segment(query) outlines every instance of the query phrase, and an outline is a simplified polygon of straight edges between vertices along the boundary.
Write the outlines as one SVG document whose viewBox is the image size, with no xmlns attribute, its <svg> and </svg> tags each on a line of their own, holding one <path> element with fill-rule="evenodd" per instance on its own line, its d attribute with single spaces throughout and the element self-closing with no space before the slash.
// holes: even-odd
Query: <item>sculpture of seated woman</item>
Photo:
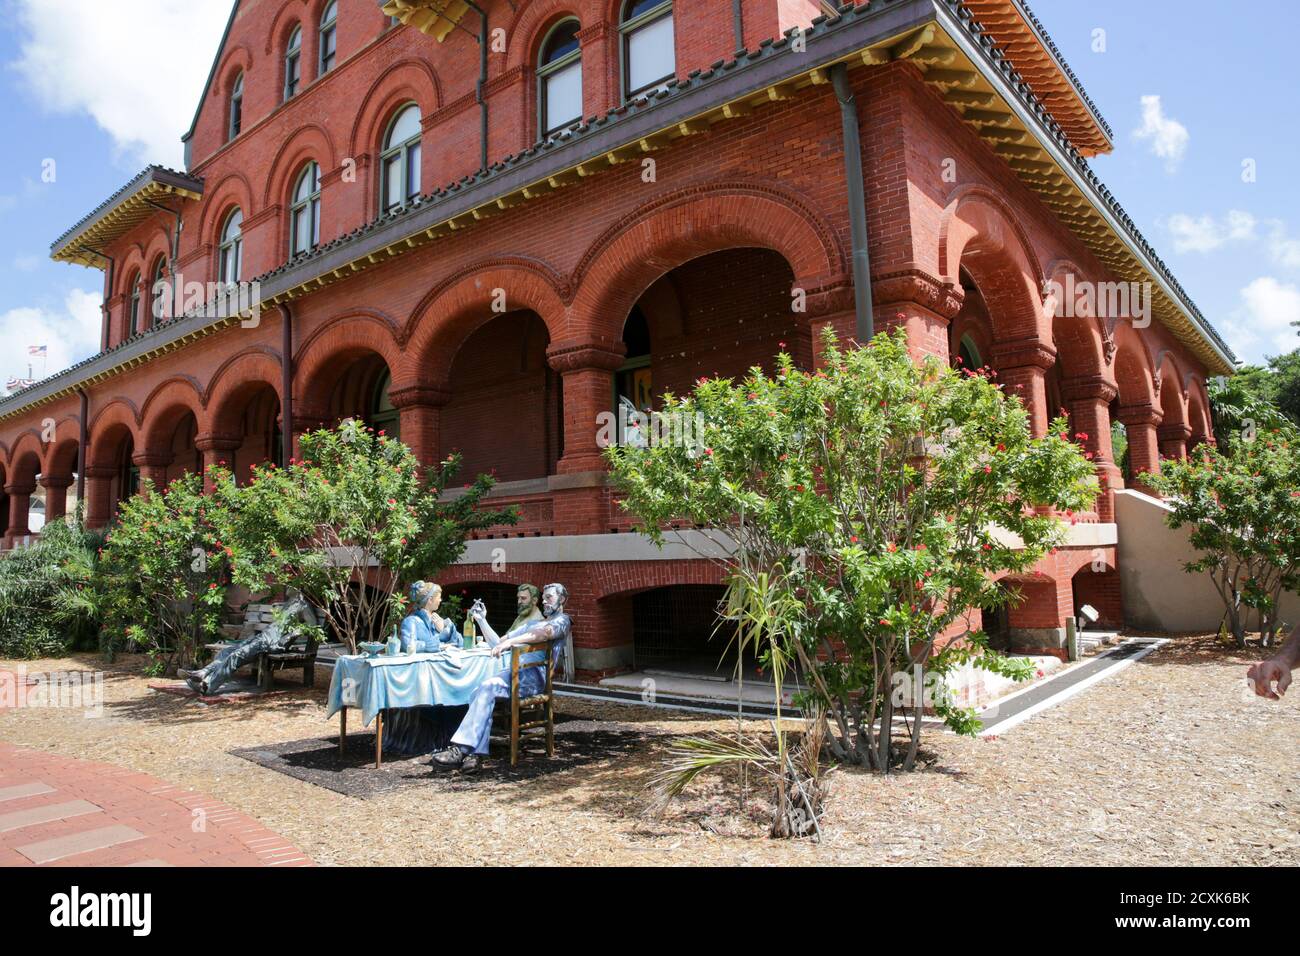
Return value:
<svg viewBox="0 0 1300 956">
<path fill-rule="evenodd" d="M 399 633 L 402 653 L 411 653 L 419 651 L 430 652 L 436 651 L 444 644 L 455 643 L 458 647 L 464 640 L 454 621 L 437 614 L 442 600 L 442 589 L 437 583 L 418 581 L 411 585 L 409 593 L 412 608 L 401 624 Z"/>
</svg>

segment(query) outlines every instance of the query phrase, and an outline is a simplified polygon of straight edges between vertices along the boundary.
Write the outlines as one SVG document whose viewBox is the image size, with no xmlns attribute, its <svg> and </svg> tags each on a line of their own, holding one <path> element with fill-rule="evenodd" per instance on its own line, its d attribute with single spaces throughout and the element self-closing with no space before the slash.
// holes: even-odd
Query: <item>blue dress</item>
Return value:
<svg viewBox="0 0 1300 956">
<path fill-rule="evenodd" d="M 412 653 L 415 641 L 423 642 L 423 651 L 431 652 L 437 649 L 443 644 L 454 642 L 459 645 L 463 643 L 463 639 L 453 620 L 444 618 L 444 628 L 440 631 L 435 630 L 428 611 L 420 609 L 411 613 L 402 621 L 399 634 L 403 653 Z"/>
</svg>

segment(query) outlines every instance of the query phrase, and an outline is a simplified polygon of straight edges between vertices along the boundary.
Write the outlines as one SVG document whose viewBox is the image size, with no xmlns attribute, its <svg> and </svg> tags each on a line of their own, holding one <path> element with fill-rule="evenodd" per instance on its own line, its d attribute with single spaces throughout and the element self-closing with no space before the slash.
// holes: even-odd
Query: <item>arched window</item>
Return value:
<svg viewBox="0 0 1300 956">
<path fill-rule="evenodd" d="M 232 140 L 239 135 L 242 127 L 242 103 L 244 88 L 244 78 L 241 72 L 236 78 L 230 97 L 228 140 Z"/>
<path fill-rule="evenodd" d="M 963 335 L 959 344 L 958 354 L 962 361 L 962 366 L 973 371 L 983 367 L 983 362 L 978 347 L 969 335 Z"/>
<path fill-rule="evenodd" d="M 219 253 L 219 277 L 221 282 L 231 284 L 239 282 L 242 268 L 242 211 L 237 208 L 230 213 L 222 230 Z"/>
<path fill-rule="evenodd" d="M 337 0 L 332 0 L 327 5 L 322 15 L 319 36 L 319 75 L 323 75 L 331 70 L 335 64 L 337 48 Z"/>
<path fill-rule="evenodd" d="M 539 127 L 544 138 L 581 120 L 583 111 L 582 70 L 580 45 L 577 35 L 581 25 L 576 19 L 568 19 L 554 26 L 542 46 L 538 68 L 539 104 Z"/>
<path fill-rule="evenodd" d="M 141 305 L 140 288 L 141 275 L 138 270 L 131 275 L 129 282 L 129 294 L 127 338 L 134 337 L 140 330 L 140 309 Z"/>
<path fill-rule="evenodd" d="M 160 255 L 156 260 L 153 268 L 150 273 L 149 285 L 151 326 L 169 318 L 170 296 L 170 290 L 165 278 L 165 259 Z"/>
<path fill-rule="evenodd" d="M 318 163 L 312 162 L 300 174 L 294 191 L 291 212 L 291 255 L 297 255 L 314 249 L 320 242 L 320 221 L 321 199 L 320 170 Z"/>
<path fill-rule="evenodd" d="M 298 92 L 301 82 L 302 31 L 300 26 L 294 28 L 289 40 L 285 55 L 284 99 L 287 100 L 293 97 Z"/>
<path fill-rule="evenodd" d="M 657 86 L 675 76 L 675 45 L 672 0 L 625 0 L 621 21 L 624 97 L 630 98 Z"/>
<path fill-rule="evenodd" d="M 385 213 L 401 206 L 420 193 L 421 163 L 421 112 L 416 104 L 408 104 L 395 116 L 388 129 L 381 158 L 382 194 L 382 208 Z"/>
</svg>

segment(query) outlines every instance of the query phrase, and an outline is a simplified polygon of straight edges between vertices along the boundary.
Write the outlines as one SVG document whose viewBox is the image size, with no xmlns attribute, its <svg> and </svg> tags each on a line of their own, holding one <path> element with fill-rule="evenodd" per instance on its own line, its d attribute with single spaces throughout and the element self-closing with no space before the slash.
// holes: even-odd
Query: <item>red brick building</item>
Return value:
<svg viewBox="0 0 1300 956">
<path fill-rule="evenodd" d="M 7 545 L 27 537 L 30 495 L 43 485 L 50 518 L 60 515 L 70 484 L 82 481 L 90 525 L 105 525 L 141 476 L 160 482 L 222 460 L 239 470 L 284 455 L 301 432 L 352 415 L 394 430 L 427 462 L 459 448 L 470 471 L 496 470 L 498 503 L 520 505 L 521 524 L 476 542 L 446 580 L 483 589 L 521 580 L 566 582 L 571 588 L 580 670 L 591 677 L 682 652 L 704 638 L 718 571 L 686 550 L 658 552 L 632 533 L 605 483 L 596 420 L 623 393 L 681 391 L 698 375 L 735 375 L 771 360 L 781 341 L 808 363 L 823 325 L 853 337 L 872 313 L 877 328 L 904 325 L 917 351 L 991 367 L 1031 407 L 1037 432 L 1063 406 L 1089 445 L 1105 490 L 1095 513 L 1076 517 L 1070 544 L 1016 583 L 1026 598 L 1002 623 L 1020 647 L 1059 647 L 1062 622 L 1084 601 L 1120 621 L 1112 491 L 1210 438 L 1205 378 L 1232 371 L 1233 357 L 1085 161 L 1111 148 L 1109 130 L 1040 25 L 1020 0 L 877 0 L 834 8 L 812 0 L 393 0 L 238 0 L 186 140 L 187 171 L 148 168 L 53 244 L 52 256 L 105 271 L 103 351 L 0 402 L 0 458 Z M 257 280 L 261 316 L 185 308 L 191 283 Z M 1147 309 L 1102 301 L 1130 283 L 1150 293 Z M 1127 426 L 1128 474 L 1113 460 L 1111 421 Z"/>
</svg>

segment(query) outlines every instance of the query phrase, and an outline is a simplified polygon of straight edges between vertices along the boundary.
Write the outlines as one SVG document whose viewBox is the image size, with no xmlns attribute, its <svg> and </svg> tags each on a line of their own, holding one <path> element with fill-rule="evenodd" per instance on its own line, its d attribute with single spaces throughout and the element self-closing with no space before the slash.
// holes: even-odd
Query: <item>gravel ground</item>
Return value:
<svg viewBox="0 0 1300 956">
<path fill-rule="evenodd" d="M 539 775 L 490 774 L 455 785 L 407 786 L 365 801 L 306 783 L 233 755 L 229 751 L 335 734 L 338 720 L 324 721 L 324 688 L 309 693 L 283 681 L 290 692 L 251 702 L 210 705 L 150 690 L 139 660 L 124 659 L 106 669 L 104 715 L 88 720 L 79 711 L 39 708 L 0 711 L 0 738 L 18 745 L 113 763 L 207 792 L 283 834 L 321 864 L 769 864 L 1256 865 L 1300 863 L 1300 689 L 1279 703 L 1248 695 L 1243 671 L 1262 651 L 1225 649 L 1208 636 L 1179 638 L 1141 661 L 997 737 L 967 739 L 936 732 L 927 738 L 924 770 L 886 778 L 847 768 L 834 772 L 822 843 L 768 840 L 762 821 L 737 811 L 733 791 L 715 780 L 697 782 L 661 819 L 646 818 L 647 785 L 672 737 L 735 724 L 624 705 L 565 700 L 558 709 L 579 720 L 597 720 L 613 732 L 638 731 L 644 739 L 609 757 Z M 96 656 L 26 663 L 28 671 L 102 668 Z M 0 670 L 22 666 L 0 660 Z"/>
</svg>

